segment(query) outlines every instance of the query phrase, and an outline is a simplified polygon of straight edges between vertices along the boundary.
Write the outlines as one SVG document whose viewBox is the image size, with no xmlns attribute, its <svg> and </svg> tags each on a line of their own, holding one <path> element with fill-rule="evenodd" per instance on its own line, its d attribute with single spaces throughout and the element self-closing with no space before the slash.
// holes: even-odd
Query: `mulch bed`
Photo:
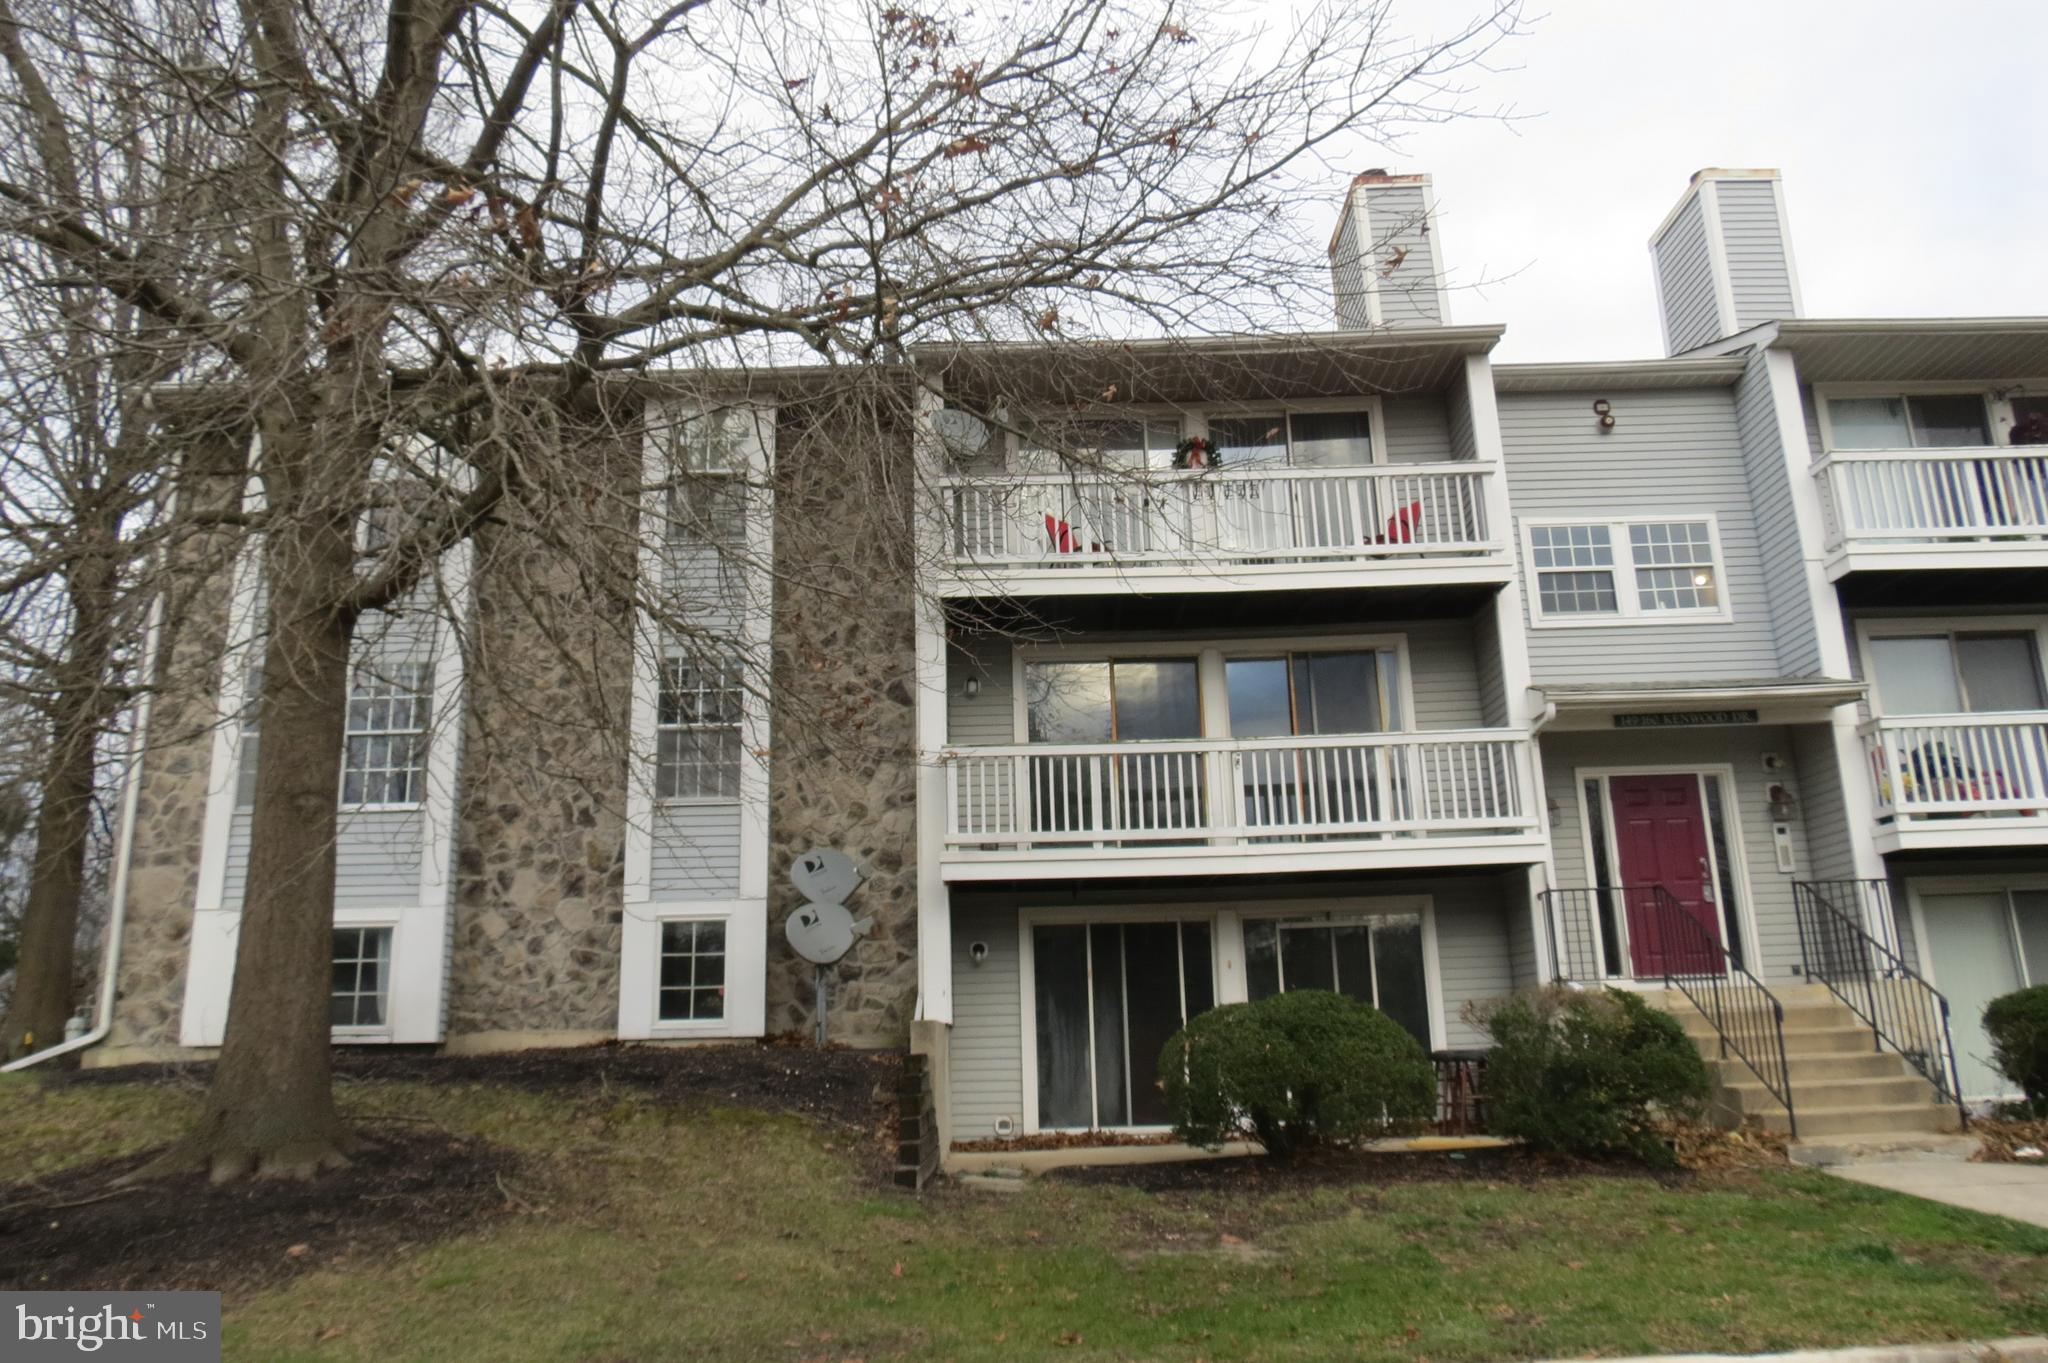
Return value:
<svg viewBox="0 0 2048 1363">
<path fill-rule="evenodd" d="M 1448 1152 L 1331 1151 L 1282 1162 L 1256 1156 L 1200 1159 L 1165 1163 L 1066 1168 L 1049 1171 L 1042 1177 L 1061 1182 L 1132 1187 L 1147 1192 L 1289 1192 L 1334 1185 L 1361 1186 L 1454 1181 L 1532 1185 L 1564 1176 L 1593 1174 L 1652 1176 L 1639 1166 L 1595 1164 L 1536 1155 L 1521 1149 L 1496 1148 Z M 1661 1179 L 1686 1179 L 1684 1172 L 1657 1172 Z"/>
<path fill-rule="evenodd" d="M 371 1134 L 377 1145 L 358 1154 L 350 1167 L 310 1181 L 262 1180 L 213 1187 L 202 1173 L 119 1189 L 109 1185 L 152 1158 L 147 1154 L 104 1161 L 0 1191 L 0 1290 L 253 1290 L 348 1259 L 387 1259 L 523 1206 L 525 1192 L 511 1156 L 480 1141 L 380 1126 Z"/>
<path fill-rule="evenodd" d="M 609 1044 L 453 1057 L 422 1052 L 358 1049 L 338 1051 L 334 1073 L 345 1079 L 500 1085 L 532 1092 L 584 1094 L 609 1087 L 635 1089 L 658 1100 L 696 1107 L 739 1107 L 804 1116 L 836 1126 L 869 1131 L 888 1118 L 901 1054 L 767 1043 L 662 1047 Z M 143 1083 L 155 1079 L 204 1082 L 211 1075 L 210 1063 L 181 1065 L 127 1066 L 74 1072 L 68 1083 Z"/>
</svg>

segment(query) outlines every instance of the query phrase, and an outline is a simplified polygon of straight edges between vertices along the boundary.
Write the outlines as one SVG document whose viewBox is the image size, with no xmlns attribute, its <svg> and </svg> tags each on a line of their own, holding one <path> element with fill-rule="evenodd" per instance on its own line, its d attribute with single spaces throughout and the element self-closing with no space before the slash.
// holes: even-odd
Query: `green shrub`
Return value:
<svg viewBox="0 0 2048 1363">
<path fill-rule="evenodd" d="M 1298 990 L 1251 1003 L 1225 1005 L 1198 1016 L 1168 1042 L 1160 1056 L 1160 1074 L 1177 1136 L 1192 1144 L 1213 1147 L 1249 1131 L 1270 1155 L 1283 1158 L 1312 1146 L 1408 1129 L 1434 1116 L 1436 1076 L 1428 1055 L 1400 1025 L 1368 1005 L 1328 991 Z"/>
<path fill-rule="evenodd" d="M 1493 1132 L 1521 1139 L 1536 1149 L 1588 1157 L 1631 1156 L 1652 1164 L 1669 1165 L 1673 1153 L 1655 1130 L 1656 1119 L 1697 1120 L 1711 1094 L 1711 1079 L 1701 1056 L 1676 1019 L 1622 990 L 1590 992 L 1553 988 L 1516 995 L 1477 1011 L 1494 1043 L 1482 1082 Z"/>
<path fill-rule="evenodd" d="M 2048 985 L 2039 985 L 1997 997 L 1986 1006 L 1982 1021 L 1992 1046 L 1993 1060 L 2000 1072 L 2024 1091 L 2029 1109 L 2034 1116 L 2048 1116 Z"/>
</svg>

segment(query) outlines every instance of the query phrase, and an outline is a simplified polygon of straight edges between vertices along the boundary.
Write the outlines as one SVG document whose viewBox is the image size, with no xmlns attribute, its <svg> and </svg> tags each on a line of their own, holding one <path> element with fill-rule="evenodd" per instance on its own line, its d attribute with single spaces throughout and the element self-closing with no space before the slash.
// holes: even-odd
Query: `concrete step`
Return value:
<svg viewBox="0 0 2048 1363">
<path fill-rule="evenodd" d="M 1971 1134 L 1896 1135 L 1859 1139 L 1853 1137 L 1801 1139 L 1790 1144 L 1787 1157 L 1795 1164 L 1817 1167 L 1873 1162 L 1892 1163 L 1915 1161 L 1946 1162 L 1969 1162 L 1982 1146 L 1980 1140 Z"/>
<path fill-rule="evenodd" d="M 1849 1010 L 1841 1007 L 1786 1009 L 1782 1025 L 1788 1040 L 1795 1034 L 1801 1035 L 1860 1030 L 1867 1036 L 1870 1030 Z M 1710 1020 L 1696 1010 L 1675 1014 L 1688 1034 L 1696 1037 L 1715 1035 Z"/>
<path fill-rule="evenodd" d="M 1798 1102 L 1799 1094 L 1795 1088 L 1794 1099 L 1798 1106 L 1799 1137 L 1804 1141 L 1827 1140 L 1831 1143 L 1882 1141 L 1897 1136 L 1953 1132 L 1959 1127 L 1956 1109 L 1943 1105 L 1913 1103 L 1908 1105 L 1812 1106 Z M 1767 1129 L 1783 1133 L 1790 1130 L 1786 1115 L 1781 1108 L 1754 1114 L 1755 1119 Z"/>
<path fill-rule="evenodd" d="M 1873 1079 L 1905 1076 L 1911 1073 L 1902 1058 L 1893 1052 L 1875 1052 L 1869 1049 L 1867 1038 L 1864 1048 L 1856 1052 L 1789 1052 L 1786 1058 L 1791 1080 L 1795 1086 L 1804 1082 L 1841 1079 Z"/>
<path fill-rule="evenodd" d="M 1857 1078 L 1793 1081 L 1792 1090 L 1794 1105 L 1803 1113 L 1810 1107 L 1824 1111 L 1837 1108 L 1933 1106 L 1933 1088 L 1918 1076 L 1896 1076 L 1887 1078 Z M 1735 1073 L 1723 1073 L 1722 1086 L 1743 1111 L 1755 1113 L 1779 1108 L 1778 1100 L 1744 1067 Z"/>
<path fill-rule="evenodd" d="M 1785 1032 L 1786 1056 L 1813 1057 L 1823 1055 L 1843 1055 L 1873 1052 L 1873 1036 L 1867 1027 Z M 1687 1034 L 1710 1060 L 1718 1054 L 1718 1038 L 1709 1028 L 1696 1031 L 1689 1029 Z"/>
</svg>

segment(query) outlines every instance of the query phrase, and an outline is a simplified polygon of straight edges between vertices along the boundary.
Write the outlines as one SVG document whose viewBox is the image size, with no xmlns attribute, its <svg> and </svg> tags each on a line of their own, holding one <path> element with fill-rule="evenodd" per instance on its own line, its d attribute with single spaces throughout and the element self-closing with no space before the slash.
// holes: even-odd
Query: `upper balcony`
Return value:
<svg viewBox="0 0 2048 1363">
<path fill-rule="evenodd" d="M 1332 467 L 1272 467 L 1130 474 L 962 474 L 943 482 L 948 523 L 944 567 L 959 594 L 992 589 L 1023 596 L 1151 590 L 1199 591 L 1264 586 L 1359 584 L 1361 577 L 1389 586 L 1502 581 L 1513 571 L 1504 536 L 1488 506 L 1498 466 L 1466 462 Z"/>
<path fill-rule="evenodd" d="M 2048 567 L 2048 446 L 1832 451 L 1814 466 L 1822 493 L 1824 548 L 1831 579 L 1864 569 Z"/>
<path fill-rule="evenodd" d="M 921 368 L 942 395 L 921 419 L 927 496 L 920 510 L 920 551 L 934 589 L 954 598 L 1036 598 L 1318 589 L 1492 587 L 1512 579 L 1514 569 L 1489 353 L 1498 328 L 1419 327 L 1407 331 L 1209 338 L 1125 343 L 967 346 L 919 354 Z"/>
</svg>

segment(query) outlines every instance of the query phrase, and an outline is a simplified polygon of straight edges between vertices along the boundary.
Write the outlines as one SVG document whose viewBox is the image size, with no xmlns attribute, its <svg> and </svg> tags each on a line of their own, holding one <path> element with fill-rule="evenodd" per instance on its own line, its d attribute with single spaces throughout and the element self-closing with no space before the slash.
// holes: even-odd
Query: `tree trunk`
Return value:
<svg viewBox="0 0 2048 1363">
<path fill-rule="evenodd" d="M 0 1054 L 10 1058 L 58 1043 L 72 1008 L 74 945 L 92 808 L 96 728 L 82 712 L 86 698 L 59 697 L 53 747 L 43 775 L 30 883 L 23 911 L 14 989 L 0 1031 Z"/>
<path fill-rule="evenodd" d="M 355 1142 L 336 1113 L 331 1088 L 329 1001 L 336 854 L 337 792 L 343 750 L 353 619 L 335 608 L 353 577 L 352 517 L 309 506 L 303 516 L 283 515 L 265 540 L 265 576 L 270 595 L 259 720 L 261 735 L 249 863 L 224 1042 L 203 1115 L 196 1130 L 166 1159 L 173 1165 L 203 1164 L 217 1183 L 244 1175 L 305 1177 L 344 1163 Z"/>
<path fill-rule="evenodd" d="M 108 675 L 113 647 L 111 632 L 116 571 L 104 556 L 87 553 L 73 570 L 68 586 L 71 614 L 67 652 L 50 708 L 50 752 L 42 777 L 30 882 L 23 913 L 14 990 L 0 1028 L 0 1056 L 11 1057 L 59 1043 L 73 1004 L 74 948 L 91 824 L 98 741 L 116 704 Z"/>
</svg>

